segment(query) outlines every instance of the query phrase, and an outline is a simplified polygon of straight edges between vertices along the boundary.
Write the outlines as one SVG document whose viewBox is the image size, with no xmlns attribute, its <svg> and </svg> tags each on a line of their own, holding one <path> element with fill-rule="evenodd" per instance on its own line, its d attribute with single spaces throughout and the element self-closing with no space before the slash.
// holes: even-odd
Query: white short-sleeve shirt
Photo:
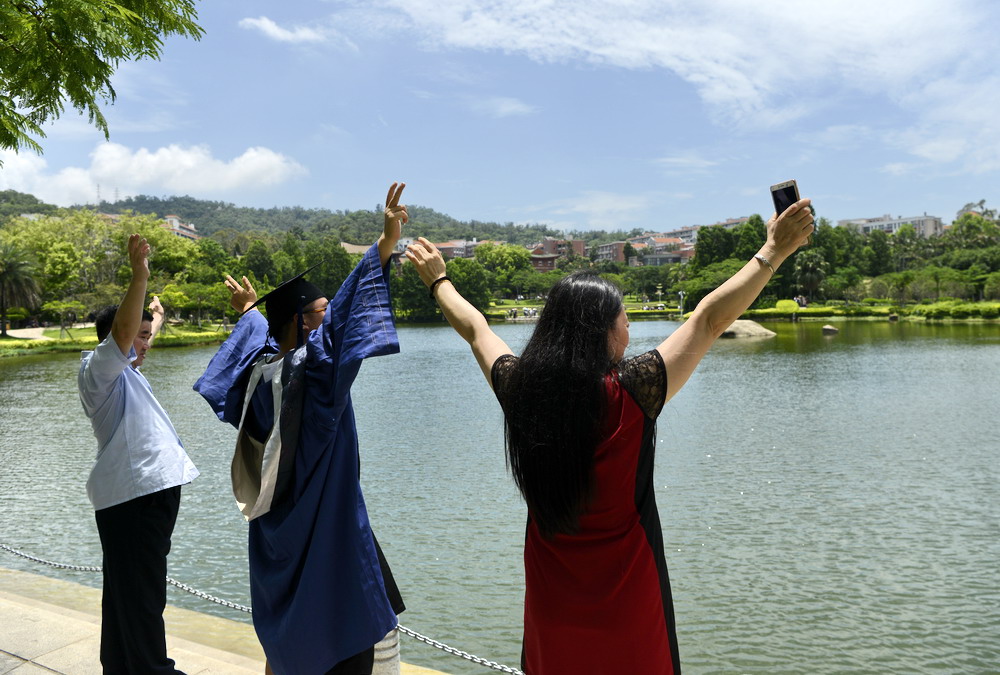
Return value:
<svg viewBox="0 0 1000 675">
<path fill-rule="evenodd" d="M 199 473 L 187 455 L 168 416 L 154 396 L 147 380 L 130 362 L 136 357 L 133 349 L 128 356 L 123 355 L 112 337 L 108 337 L 92 351 L 83 351 L 78 379 L 79 393 L 84 410 L 91 422 L 98 445 L 97 457 L 87 482 L 87 492 L 96 511 L 152 493 L 191 482 Z"/>
</svg>

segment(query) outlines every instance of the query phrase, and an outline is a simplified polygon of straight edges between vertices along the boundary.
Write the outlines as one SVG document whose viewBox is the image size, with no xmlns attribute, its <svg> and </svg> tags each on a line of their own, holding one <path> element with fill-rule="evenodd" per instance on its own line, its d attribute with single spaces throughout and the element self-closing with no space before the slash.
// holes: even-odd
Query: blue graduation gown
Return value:
<svg viewBox="0 0 1000 675">
<path fill-rule="evenodd" d="M 274 671 L 283 674 L 325 673 L 335 664 L 372 646 L 397 625 L 397 618 L 388 596 L 359 481 L 358 437 L 349 390 L 364 358 L 399 352 L 390 303 L 388 269 L 380 266 L 377 246 L 372 246 L 329 303 L 322 325 L 307 337 L 300 432 L 294 455 L 294 476 L 289 493 L 265 514 L 249 522 L 250 579 L 254 626 Z M 258 358 L 274 346 L 265 344 L 267 325 L 258 311 L 245 314 L 195 385 L 221 419 L 238 426 L 249 372 Z"/>
</svg>

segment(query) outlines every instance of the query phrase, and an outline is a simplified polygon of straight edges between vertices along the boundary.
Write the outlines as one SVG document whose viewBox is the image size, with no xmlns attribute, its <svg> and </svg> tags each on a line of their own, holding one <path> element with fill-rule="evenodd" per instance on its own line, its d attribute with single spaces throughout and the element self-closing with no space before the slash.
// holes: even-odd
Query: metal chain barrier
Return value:
<svg viewBox="0 0 1000 675">
<path fill-rule="evenodd" d="M 479 657 L 427 637 L 400 624 L 396 627 L 400 632 L 424 643 L 450 654 L 494 670 L 515 675 L 524 675 L 520 670 Z M 59 569 L 86 572 L 102 572 L 102 566 L 77 566 L 45 560 L 25 553 L 0 542 L 0 549 L 27 560 Z M 166 581 L 172 585 L 197 597 L 229 608 L 251 614 L 252 608 L 213 596 L 167 576 Z"/>
<path fill-rule="evenodd" d="M 462 658 L 483 666 L 506 673 L 520 675 L 524 675 L 521 671 L 508 666 L 484 659 L 454 648 L 425 636 L 401 625 L 397 625 L 397 629 L 401 632 L 417 640 L 437 648 L 445 652 Z"/>
</svg>

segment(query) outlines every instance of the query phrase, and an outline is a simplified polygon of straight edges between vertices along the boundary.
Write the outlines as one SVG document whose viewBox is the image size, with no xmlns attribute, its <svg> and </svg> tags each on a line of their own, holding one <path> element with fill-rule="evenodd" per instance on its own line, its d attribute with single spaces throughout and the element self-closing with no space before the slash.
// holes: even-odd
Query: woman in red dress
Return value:
<svg viewBox="0 0 1000 675">
<path fill-rule="evenodd" d="M 406 251 L 452 326 L 469 344 L 504 411 L 507 458 L 515 482 L 529 507 L 524 557 L 526 583 L 522 667 L 527 675 L 652 673 L 680 674 L 674 618 L 660 523 L 654 498 L 653 477 L 656 419 L 665 402 L 682 387 L 713 342 L 750 306 L 779 265 L 805 242 L 814 229 L 808 198 L 769 220 L 767 242 L 743 268 L 701 301 L 690 317 L 655 349 L 625 360 L 629 326 L 619 289 L 592 272 L 568 274 L 552 288 L 537 326 L 522 355 L 517 358 L 447 278 L 445 261 L 434 246 L 422 237 Z"/>
</svg>

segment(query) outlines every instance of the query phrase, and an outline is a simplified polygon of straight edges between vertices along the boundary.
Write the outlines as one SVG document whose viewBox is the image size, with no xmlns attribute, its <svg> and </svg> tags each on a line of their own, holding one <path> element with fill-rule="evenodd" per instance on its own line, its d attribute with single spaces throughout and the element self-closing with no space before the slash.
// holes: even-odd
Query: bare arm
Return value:
<svg viewBox="0 0 1000 675">
<path fill-rule="evenodd" d="M 152 347 L 154 339 L 162 327 L 165 320 L 165 311 L 157 296 L 154 295 L 148 307 L 149 312 L 154 316 L 151 325 L 151 333 L 148 342 L 149 346 Z"/>
<path fill-rule="evenodd" d="M 491 372 L 496 360 L 503 355 L 512 353 L 506 343 L 492 331 L 482 313 L 465 300 L 449 279 L 436 284 L 433 289 L 434 295 L 448 322 L 455 330 L 470 346 L 484 375 L 492 387 Z M 406 256 L 415 266 L 423 282 L 429 287 L 437 280 L 445 276 L 446 265 L 440 252 L 428 239 L 420 237 L 417 242 L 410 245 L 406 252 Z"/>
<path fill-rule="evenodd" d="M 149 275 L 148 258 L 150 247 L 144 238 L 137 234 L 131 234 L 128 241 L 128 253 L 132 276 L 126 293 L 119 305 L 111 327 L 111 335 L 123 355 L 129 356 L 134 340 L 139 331 L 141 323 L 147 283 Z"/>
<path fill-rule="evenodd" d="M 389 188 L 384 211 L 384 230 L 378 241 L 378 247 L 381 266 L 384 267 L 388 262 L 400 237 L 402 224 L 409 221 L 406 206 L 398 203 L 406 183 L 393 183 Z"/>
<path fill-rule="evenodd" d="M 753 257 L 743 268 L 703 299 L 686 322 L 657 347 L 665 362 L 668 378 L 666 401 L 680 390 L 713 343 L 754 301 L 774 274 L 763 261 Z M 802 199 L 785 211 L 780 217 L 772 216 L 767 225 L 768 235 L 766 242 L 759 252 L 776 270 L 789 255 L 806 243 L 814 228 L 808 199 Z"/>
</svg>

